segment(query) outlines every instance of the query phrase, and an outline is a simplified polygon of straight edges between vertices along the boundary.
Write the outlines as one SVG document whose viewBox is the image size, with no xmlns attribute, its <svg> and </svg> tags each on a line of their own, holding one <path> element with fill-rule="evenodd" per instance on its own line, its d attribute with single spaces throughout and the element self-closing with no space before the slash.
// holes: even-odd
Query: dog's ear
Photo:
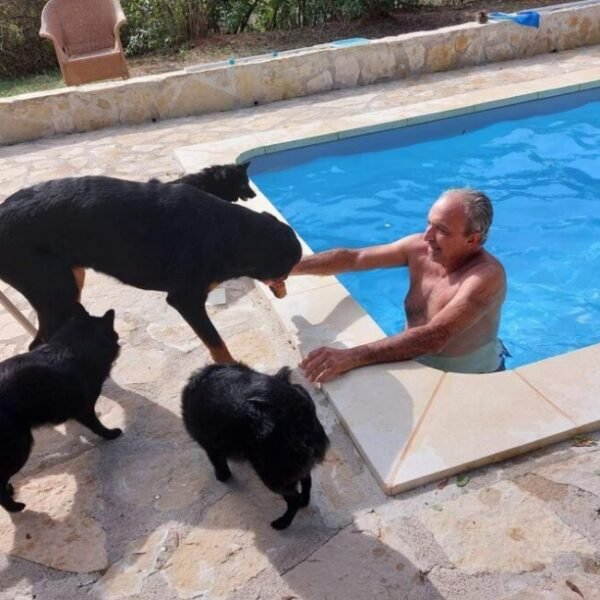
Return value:
<svg viewBox="0 0 600 600">
<path fill-rule="evenodd" d="M 246 161 L 246 162 L 240 164 L 239 166 L 242 170 L 247 171 L 250 165 L 250 161 Z"/>
<path fill-rule="evenodd" d="M 111 328 L 114 328 L 115 313 L 114 309 L 109 309 L 103 316 L 102 318 L 104 323 L 108 324 Z"/>
<path fill-rule="evenodd" d="M 291 369 L 290 367 L 286 366 L 280 369 L 275 375 L 276 378 L 281 379 L 289 383 L 290 383 Z"/>
</svg>

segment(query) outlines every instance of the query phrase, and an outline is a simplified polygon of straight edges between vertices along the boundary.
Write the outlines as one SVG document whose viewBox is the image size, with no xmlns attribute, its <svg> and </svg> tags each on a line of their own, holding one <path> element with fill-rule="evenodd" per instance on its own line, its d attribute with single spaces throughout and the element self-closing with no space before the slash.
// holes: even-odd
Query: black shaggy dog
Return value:
<svg viewBox="0 0 600 600">
<path fill-rule="evenodd" d="M 249 183 L 247 172 L 250 162 L 239 164 L 235 164 L 215 165 L 208 167 L 197 173 L 193 174 L 189 174 L 168 183 L 176 184 L 178 183 L 190 185 L 200 190 L 214 195 L 228 202 L 235 202 L 239 199 L 245 201 L 256 196 Z"/>
<path fill-rule="evenodd" d="M 105 439 L 113 439 L 121 434 L 120 428 L 108 429 L 98 420 L 94 409 L 103 384 L 119 351 L 118 336 L 114 329 L 114 311 L 110 310 L 102 317 L 92 317 L 79 304 L 75 313 L 53 337 L 49 342 L 27 353 L 12 357 L 0 363 L 0 505 L 10 512 L 17 512 L 25 509 L 25 504 L 13 500 L 14 489 L 8 480 L 26 464 L 33 445 L 32 428 L 48 424 L 55 425 L 74 419 Z"/>
<path fill-rule="evenodd" d="M 215 469 L 217 480 L 226 481 L 231 475 L 226 458 L 247 459 L 268 488 L 284 497 L 288 507 L 285 514 L 270 524 L 276 529 L 283 529 L 289 526 L 299 508 L 307 506 L 310 498 L 312 468 L 323 460 L 329 441 L 317 417 L 313 401 L 305 389 L 290 382 L 290 368 L 284 367 L 274 376 L 259 373 L 240 363 L 229 365 L 210 365 L 192 375 L 182 393 L 182 413 L 185 426 L 191 437 L 203 447 Z"/>
<path fill-rule="evenodd" d="M 39 331 L 30 348 L 47 340 L 72 313 L 78 301 L 82 280 L 75 275 L 88 267 L 115 277 L 124 283 L 140 288 L 167 292 L 167 302 L 179 312 L 205 344 L 215 361 L 233 361 L 232 357 L 206 313 L 205 303 L 209 290 L 220 282 L 244 276 L 264 281 L 278 297 L 285 295 L 284 279 L 301 257 L 301 246 L 292 229 L 269 214 L 256 212 L 237 204 L 226 202 L 185 184 L 127 181 L 98 175 L 49 181 L 16 192 L 0 205 L 0 278 L 23 294 L 38 313 Z"/>
</svg>

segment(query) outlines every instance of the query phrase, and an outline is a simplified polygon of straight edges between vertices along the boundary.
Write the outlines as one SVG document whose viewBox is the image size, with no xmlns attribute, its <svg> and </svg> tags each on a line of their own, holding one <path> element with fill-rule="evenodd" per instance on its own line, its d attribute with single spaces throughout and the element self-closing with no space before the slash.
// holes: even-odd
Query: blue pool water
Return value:
<svg viewBox="0 0 600 600">
<path fill-rule="evenodd" d="M 337 247 L 356 247 L 389 242 L 408 234 L 424 230 L 430 204 L 447 188 L 470 186 L 485 191 L 494 202 L 495 218 L 486 247 L 504 263 L 508 277 L 508 295 L 502 313 L 501 336 L 512 355 L 506 366 L 512 368 L 600 342 L 600 89 L 587 92 L 519 105 L 449 120 L 268 155 L 253 160 L 251 178 L 315 252 Z M 406 269 L 399 268 L 341 275 L 340 280 L 387 334 L 395 334 L 404 328 L 403 300 L 408 286 Z"/>
</svg>

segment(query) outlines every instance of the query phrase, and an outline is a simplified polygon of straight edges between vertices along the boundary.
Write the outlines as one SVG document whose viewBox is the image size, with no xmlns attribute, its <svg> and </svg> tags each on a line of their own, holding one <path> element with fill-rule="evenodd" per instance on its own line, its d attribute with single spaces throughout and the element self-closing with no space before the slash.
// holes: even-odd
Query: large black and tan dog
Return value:
<svg viewBox="0 0 600 600">
<path fill-rule="evenodd" d="M 228 202 L 245 201 L 256 196 L 255 192 L 251 188 L 247 172 L 250 162 L 239 164 L 234 163 L 209 166 L 196 173 L 188 174 L 177 179 L 165 182 L 171 184 L 185 184 L 193 186 L 201 191 L 209 193 Z M 77 284 L 81 292 L 85 279 L 85 270 L 82 266 L 74 269 Z M 151 179 L 152 183 L 159 183 L 159 179 Z"/>
<path fill-rule="evenodd" d="M 167 302 L 180 312 L 208 348 L 214 360 L 221 362 L 233 359 L 207 315 L 205 305 L 208 293 L 214 285 L 227 280 L 244 276 L 265 281 L 279 298 L 286 293 L 284 280 L 301 256 L 301 246 L 292 229 L 269 214 L 256 212 L 239 205 L 224 201 L 189 185 L 154 181 L 141 183 L 100 176 L 86 176 L 49 181 L 15 192 L 0 207 L 0 278 L 23 294 L 38 313 L 39 331 L 31 347 L 47 340 L 74 311 L 80 292 L 73 270 L 89 267 L 112 276 L 127 284 L 140 288 L 167 292 Z"/>
</svg>

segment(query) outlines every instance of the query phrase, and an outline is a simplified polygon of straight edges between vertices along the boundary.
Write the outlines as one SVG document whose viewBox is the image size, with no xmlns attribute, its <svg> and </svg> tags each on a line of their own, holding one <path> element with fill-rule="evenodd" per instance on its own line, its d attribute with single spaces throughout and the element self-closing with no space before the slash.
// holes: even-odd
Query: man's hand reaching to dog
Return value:
<svg viewBox="0 0 600 600">
<path fill-rule="evenodd" d="M 314 350 L 308 354 L 306 358 L 301 361 L 300 366 L 303 369 L 308 380 L 314 383 L 324 383 L 330 381 L 340 375 L 358 366 L 355 349 L 336 349 L 324 346 Z"/>
</svg>

